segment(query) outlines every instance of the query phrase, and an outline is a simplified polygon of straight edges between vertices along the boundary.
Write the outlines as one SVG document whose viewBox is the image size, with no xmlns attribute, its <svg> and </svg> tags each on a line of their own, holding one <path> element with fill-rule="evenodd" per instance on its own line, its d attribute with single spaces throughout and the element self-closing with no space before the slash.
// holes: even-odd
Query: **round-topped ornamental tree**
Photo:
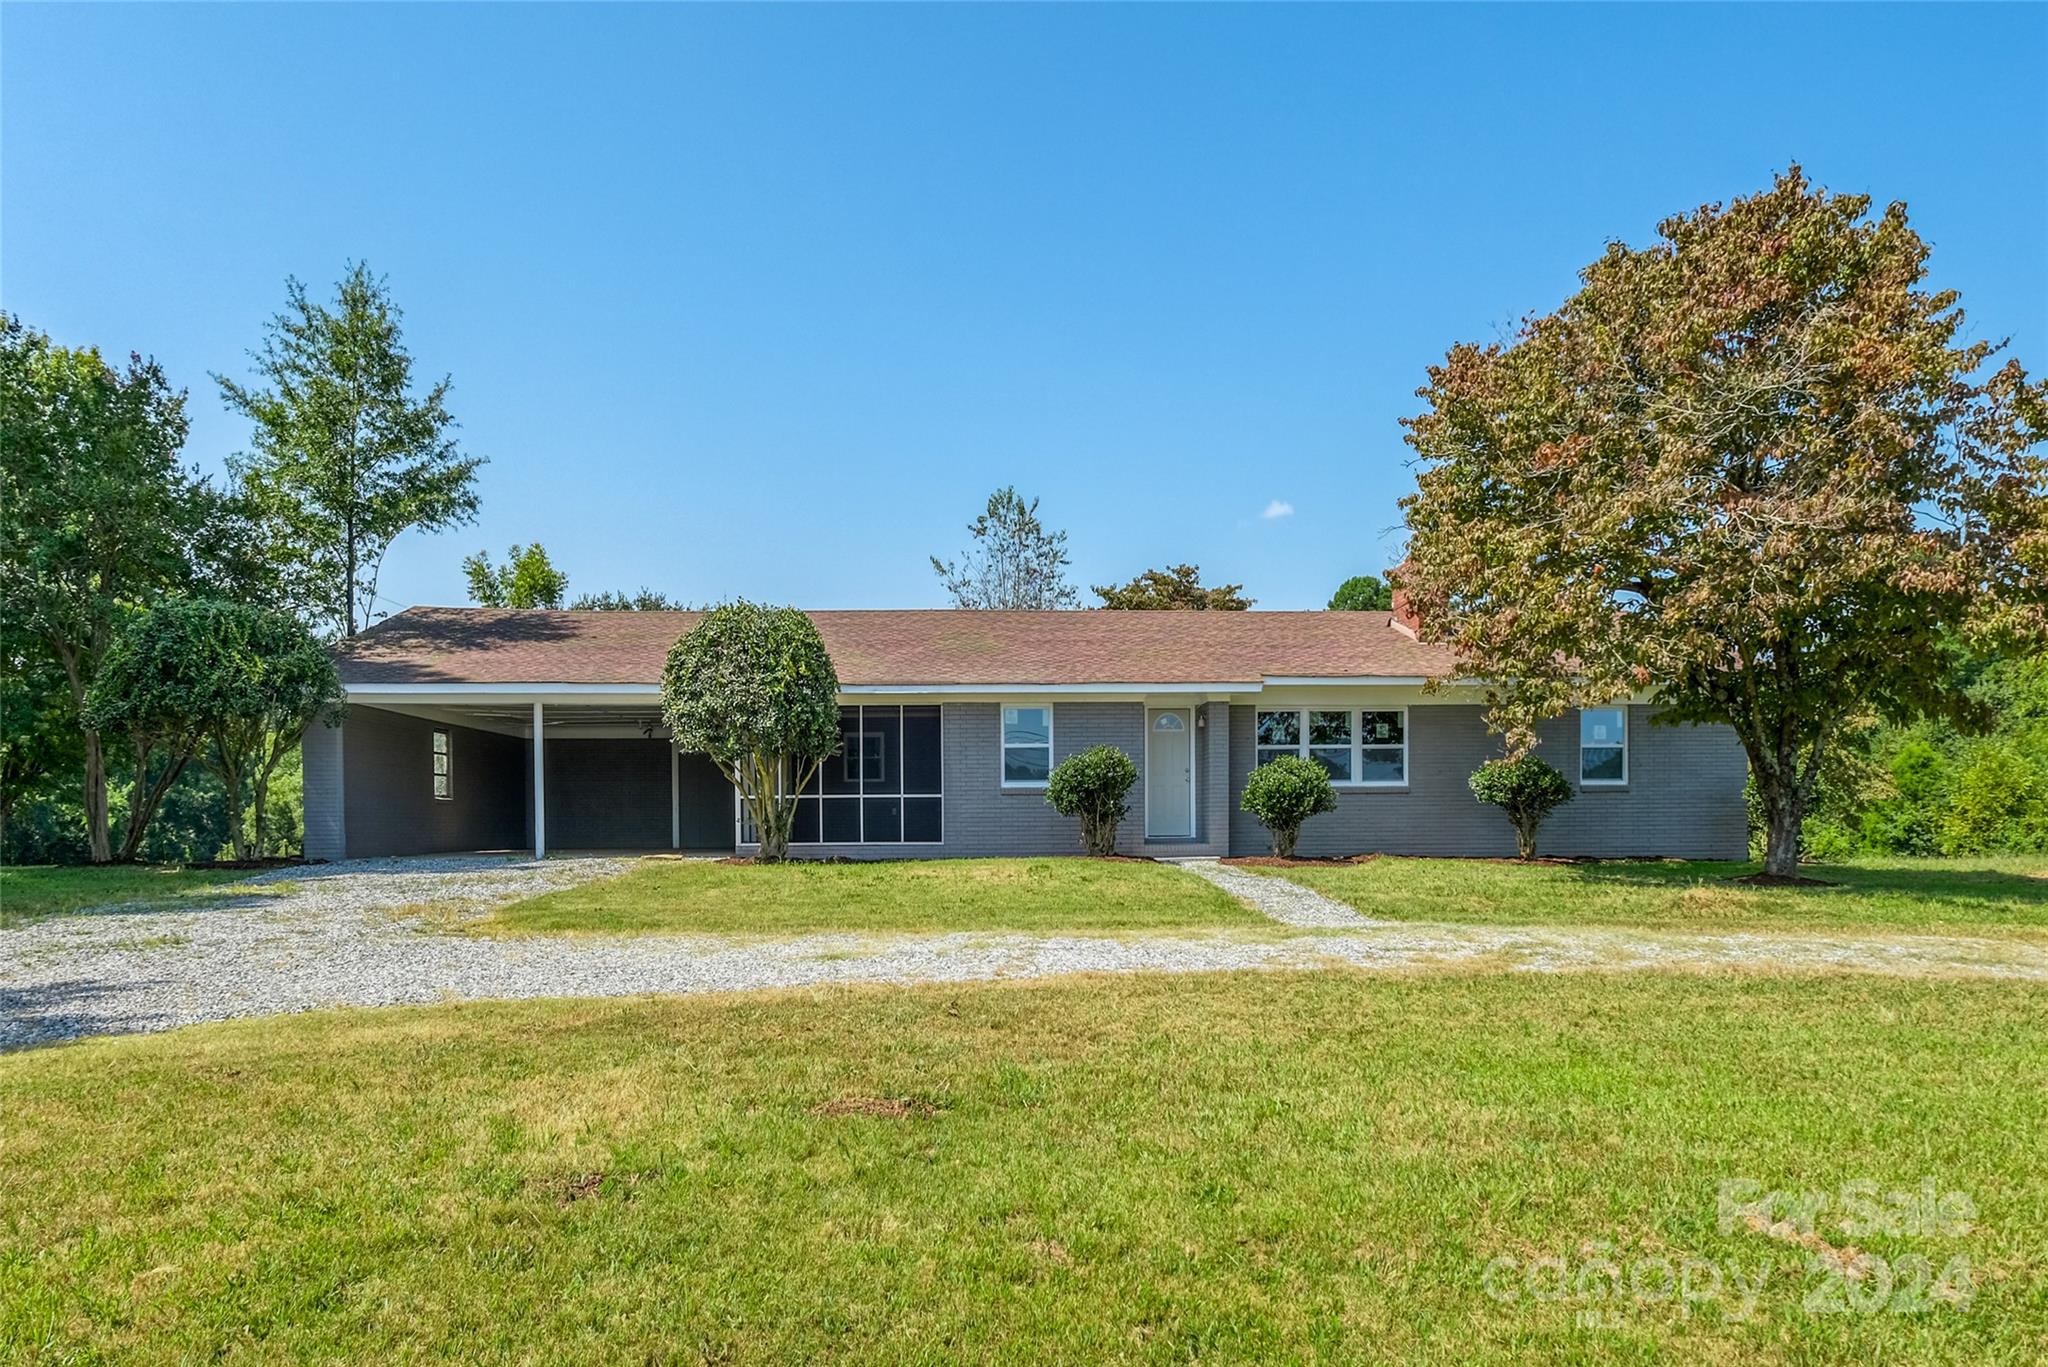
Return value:
<svg viewBox="0 0 2048 1367">
<path fill-rule="evenodd" d="M 679 748 L 705 754 L 736 787 L 760 837 L 759 857 L 764 863 L 786 859 L 797 798 L 824 760 L 840 749 L 837 672 L 812 620 L 800 610 L 739 600 L 711 609 L 668 653 L 662 688 L 662 713 Z"/>
<path fill-rule="evenodd" d="M 1254 768 L 1246 782 L 1240 807 L 1263 823 L 1271 832 L 1273 852 L 1278 858 L 1293 858 L 1302 825 L 1312 816 L 1337 810 L 1336 796 L 1327 771 L 1318 762 L 1298 756 L 1283 756 Z"/>
</svg>

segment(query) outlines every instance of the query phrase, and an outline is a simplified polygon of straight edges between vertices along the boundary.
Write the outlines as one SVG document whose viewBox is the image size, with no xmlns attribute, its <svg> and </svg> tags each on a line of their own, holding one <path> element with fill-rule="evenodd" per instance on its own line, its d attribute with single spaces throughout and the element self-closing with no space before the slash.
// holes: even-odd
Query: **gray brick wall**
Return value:
<svg viewBox="0 0 2048 1367">
<path fill-rule="evenodd" d="M 302 741 L 302 793 L 304 828 L 304 857 L 316 861 L 331 861 L 347 857 L 344 809 L 344 759 L 345 723 L 331 726 L 317 722 L 308 729 Z"/>
<path fill-rule="evenodd" d="M 528 765 L 525 740 L 364 706 L 351 706 L 340 739 L 345 846 L 348 857 L 451 852 L 520 847 L 529 841 L 524 803 Z M 431 732 L 439 728 L 451 732 L 453 799 L 439 802 L 432 793 Z M 331 782 L 324 774 L 316 779 L 309 766 L 308 786 Z"/>
<path fill-rule="evenodd" d="M 946 703 L 942 711 L 945 840 L 938 844 L 909 845 L 809 844 L 791 847 L 798 855 L 863 858 L 960 857 L 1080 853 L 1079 823 L 1050 809 L 1041 789 L 1005 789 L 1000 784 L 999 705 L 987 703 Z M 1054 706 L 1054 762 L 1099 744 L 1111 744 L 1127 753 L 1139 767 L 1141 777 L 1129 795 L 1129 815 L 1119 830 L 1118 849 L 1121 853 L 1199 854 L 1223 852 L 1221 833 L 1227 830 L 1226 804 L 1205 795 L 1211 774 L 1225 772 L 1229 745 L 1210 751 L 1206 732 L 1227 709 L 1219 704 L 1203 709 L 1210 721 L 1196 732 L 1195 746 L 1199 840 L 1148 844 L 1144 839 L 1145 786 L 1144 771 L 1145 709 L 1141 703 L 1063 703 Z"/>
<path fill-rule="evenodd" d="M 1547 854 L 1618 857 L 1644 855 L 1734 859 L 1746 857 L 1745 757 L 1732 730 L 1724 726 L 1656 725 L 1650 721 L 1654 708 L 1630 707 L 1629 784 L 1623 788 L 1581 788 L 1572 802 L 1554 812 L 1542 831 L 1541 848 Z M 1472 797 L 1466 780 L 1482 761 L 1499 753 L 1499 739 L 1488 734 L 1478 706 L 1430 705 L 1409 708 L 1409 786 L 1398 790 L 1340 790 L 1338 811 L 1314 818 L 1304 826 L 1298 852 L 1312 856 L 1381 852 L 1410 854 L 1508 856 L 1515 852 L 1512 831 L 1502 813 Z M 1538 752 L 1577 783 L 1579 721 L 1575 712 L 1540 726 Z M 1230 775 L 1232 794 L 1240 793 L 1254 759 L 1254 706 L 1232 707 Z M 1260 854 L 1270 850 L 1269 833 L 1232 801 L 1230 849 L 1233 854 Z"/>
</svg>

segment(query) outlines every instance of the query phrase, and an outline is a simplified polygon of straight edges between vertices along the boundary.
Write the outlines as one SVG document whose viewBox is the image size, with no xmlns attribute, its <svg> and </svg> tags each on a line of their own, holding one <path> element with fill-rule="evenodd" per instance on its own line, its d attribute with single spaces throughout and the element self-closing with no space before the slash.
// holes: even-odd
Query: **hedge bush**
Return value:
<svg viewBox="0 0 2048 1367">
<path fill-rule="evenodd" d="M 1336 810 L 1336 796 L 1328 774 L 1321 765 L 1300 756 L 1284 756 L 1254 768 L 1246 783 L 1240 808 L 1260 820 L 1270 830 L 1274 855 L 1285 859 L 1293 856 L 1302 825 L 1312 816 Z"/>
<path fill-rule="evenodd" d="M 1127 812 L 1126 796 L 1139 777 L 1136 765 L 1126 753 L 1110 745 L 1099 745 L 1063 759 L 1050 773 L 1045 799 L 1060 815 L 1080 818 L 1084 848 L 1089 855 L 1106 856 L 1114 853 L 1117 827 Z"/>
<path fill-rule="evenodd" d="M 1526 861 L 1536 856 L 1538 830 L 1551 811 L 1574 798 L 1573 788 L 1561 772 L 1532 753 L 1518 757 L 1489 760 L 1471 775 L 1467 783 L 1478 799 L 1503 809 L 1515 830 L 1519 857 Z"/>
</svg>

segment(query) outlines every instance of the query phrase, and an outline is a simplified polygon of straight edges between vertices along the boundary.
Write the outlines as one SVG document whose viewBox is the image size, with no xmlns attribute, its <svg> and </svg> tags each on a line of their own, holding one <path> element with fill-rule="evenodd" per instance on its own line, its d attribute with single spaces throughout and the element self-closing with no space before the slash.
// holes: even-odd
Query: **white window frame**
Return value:
<svg viewBox="0 0 2048 1367">
<path fill-rule="evenodd" d="M 1319 747 L 1310 743 L 1309 713 L 1348 711 L 1350 720 L 1351 779 L 1331 781 L 1333 787 L 1342 790 L 1401 790 L 1410 787 L 1410 709 L 1405 706 L 1365 706 L 1346 708 L 1306 704 L 1292 707 L 1255 706 L 1253 735 L 1255 768 L 1262 752 L 1282 751 L 1289 747 L 1260 745 L 1257 719 L 1263 714 L 1293 714 L 1296 719 L 1297 740 L 1292 749 L 1299 757 L 1310 758 L 1311 749 L 1335 749 L 1327 746 Z M 1400 714 L 1402 739 L 1400 744 L 1402 776 L 1399 780 L 1364 780 L 1356 777 L 1364 772 L 1364 751 L 1396 748 L 1390 745 L 1370 744 L 1365 741 L 1363 718 L 1364 714 L 1388 712 Z"/>
<path fill-rule="evenodd" d="M 1578 779 L 1580 787 L 1609 788 L 1624 788 L 1630 783 L 1630 732 L 1629 709 L 1625 703 L 1609 707 L 1583 708 L 1579 711 L 1579 744 L 1580 770 Z M 1622 773 L 1620 779 L 1589 779 L 1585 777 L 1585 717 L 1588 712 L 1613 712 L 1620 717 Z M 1602 749 L 1615 747 L 1594 747 Z"/>
<path fill-rule="evenodd" d="M 430 788 L 434 801 L 453 801 L 452 742 L 452 732 L 444 728 L 433 728 L 430 735 Z M 438 791 L 443 785 L 438 781 L 445 779 L 445 791 Z M 433 767 L 438 760 L 439 768 Z"/>
<path fill-rule="evenodd" d="M 1051 702 L 1017 702 L 1002 702 L 997 707 L 998 737 L 998 779 L 1001 788 L 1012 790 L 1043 790 L 1048 786 L 1050 770 L 1054 765 L 1056 710 Z M 1043 710 L 1046 716 L 1046 741 L 1012 745 L 1007 739 L 1005 711 L 1011 709 Z M 1048 780 L 1010 780 L 1007 775 L 1007 755 L 1010 750 L 1046 750 Z"/>
</svg>

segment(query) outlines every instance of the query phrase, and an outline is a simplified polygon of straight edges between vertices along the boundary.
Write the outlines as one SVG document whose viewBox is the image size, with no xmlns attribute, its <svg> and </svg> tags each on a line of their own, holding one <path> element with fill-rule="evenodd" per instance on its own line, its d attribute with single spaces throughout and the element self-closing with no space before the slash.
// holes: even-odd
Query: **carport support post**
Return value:
<svg viewBox="0 0 2048 1367">
<path fill-rule="evenodd" d="M 679 756 L 679 750 L 671 738 L 671 848 L 680 850 Z"/>
<path fill-rule="evenodd" d="M 533 759 L 533 802 L 534 855 L 536 859 L 544 859 L 546 852 L 545 823 L 543 704 L 537 701 L 533 704 L 532 719 Z"/>
</svg>

